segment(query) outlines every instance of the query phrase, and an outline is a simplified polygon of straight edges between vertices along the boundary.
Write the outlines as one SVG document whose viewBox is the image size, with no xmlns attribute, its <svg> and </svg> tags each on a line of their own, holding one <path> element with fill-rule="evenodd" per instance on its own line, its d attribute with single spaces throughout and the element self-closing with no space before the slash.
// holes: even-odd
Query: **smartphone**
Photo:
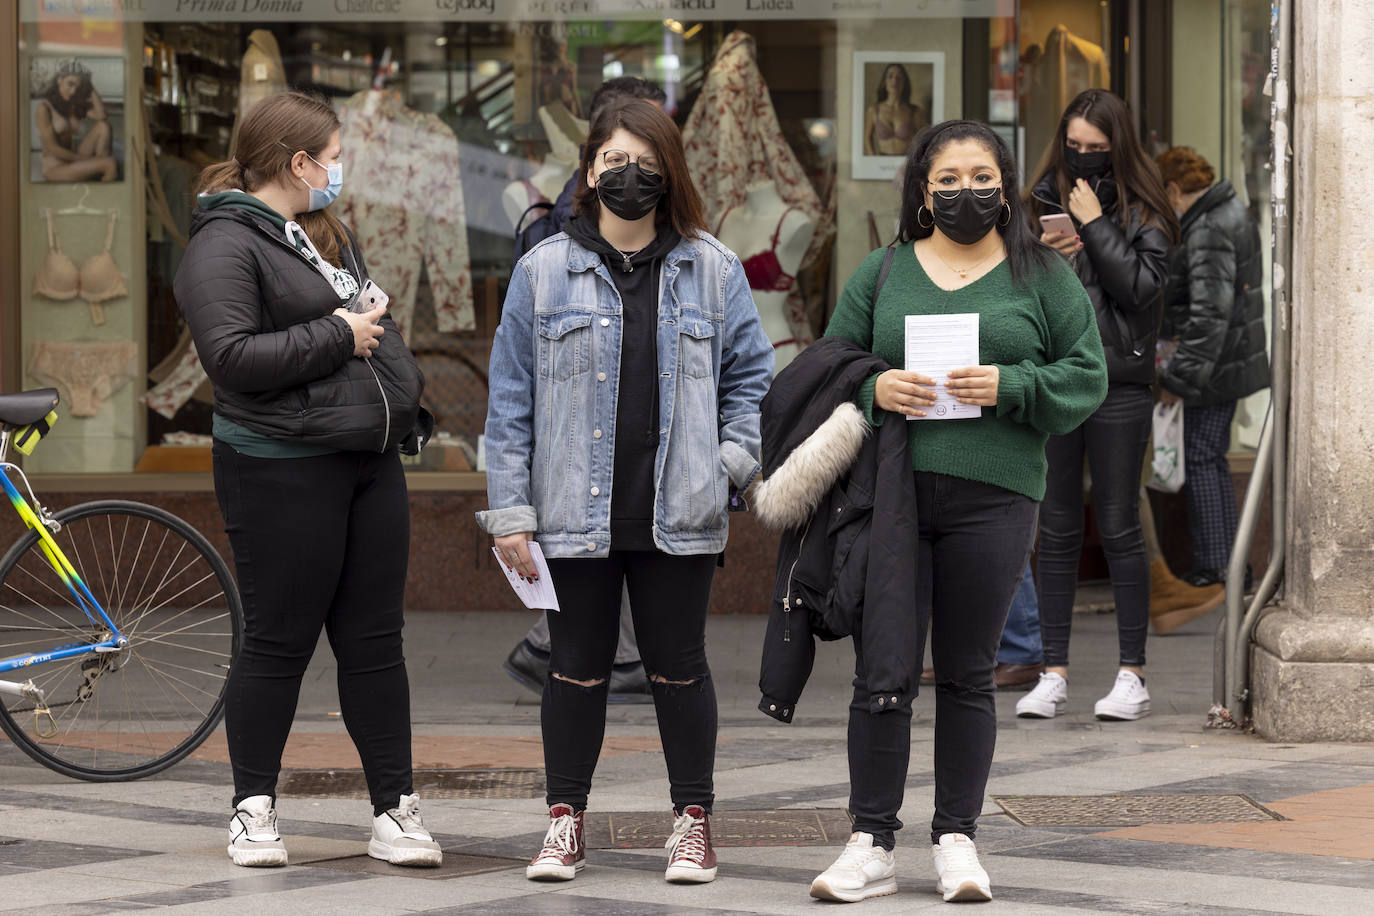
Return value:
<svg viewBox="0 0 1374 916">
<path fill-rule="evenodd" d="M 379 307 L 385 307 L 389 302 L 389 296 L 369 278 L 362 288 L 349 304 L 349 309 L 354 312 L 359 313 L 369 312 Z"/>
<path fill-rule="evenodd" d="M 1039 219 L 1043 233 L 1053 234 L 1061 232 L 1068 237 L 1075 237 L 1078 233 L 1070 216 L 1063 213 L 1043 215 Z"/>
</svg>

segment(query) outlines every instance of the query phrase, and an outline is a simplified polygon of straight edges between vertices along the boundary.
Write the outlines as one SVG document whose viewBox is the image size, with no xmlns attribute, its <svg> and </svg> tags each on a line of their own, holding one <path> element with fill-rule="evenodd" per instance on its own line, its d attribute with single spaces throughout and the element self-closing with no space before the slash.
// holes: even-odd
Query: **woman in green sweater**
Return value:
<svg viewBox="0 0 1374 916">
<path fill-rule="evenodd" d="M 991 899 L 990 887 L 973 842 L 996 738 L 994 667 L 1003 624 L 1031 548 L 1046 480 L 1046 437 L 1070 431 L 1091 415 L 1105 396 L 1108 378 L 1092 304 L 1071 268 L 1032 235 L 1024 215 L 1011 151 L 995 132 L 977 121 L 950 121 L 924 131 L 908 158 L 897 248 L 887 278 L 873 299 L 885 251 L 874 251 L 848 281 L 827 332 L 868 348 L 895 367 L 865 382 L 857 399 L 872 425 L 907 421 L 917 495 L 919 633 L 931 622 L 936 686 L 935 807 L 931 833 L 938 889 L 947 901 Z M 909 760 L 911 708 L 905 704 L 872 714 L 859 656 L 849 723 L 850 805 L 855 831 L 842 855 L 812 886 L 812 896 L 849 901 L 896 892 L 892 852 Z M 976 314 L 979 364 L 945 372 L 906 363 L 906 317 Z M 924 646 L 910 648 L 919 661 Z"/>
</svg>

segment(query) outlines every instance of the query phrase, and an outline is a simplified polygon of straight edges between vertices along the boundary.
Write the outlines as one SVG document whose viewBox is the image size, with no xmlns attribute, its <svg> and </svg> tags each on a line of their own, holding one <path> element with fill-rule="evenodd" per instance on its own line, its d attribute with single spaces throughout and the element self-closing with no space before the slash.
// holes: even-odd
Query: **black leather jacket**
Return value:
<svg viewBox="0 0 1374 916">
<path fill-rule="evenodd" d="M 1168 366 L 1160 372 L 1160 383 L 1191 406 L 1210 406 L 1234 401 L 1267 387 L 1269 380 L 1263 301 L 1263 259 L 1258 225 L 1225 179 L 1215 184 L 1189 208 L 1182 219 L 1183 239 L 1171 258 L 1171 273 L 1165 296 L 1163 336 L 1177 339 L 1179 344 Z"/>
<path fill-rule="evenodd" d="M 354 357 L 354 335 L 344 319 L 331 314 L 342 304 L 331 286 L 267 219 L 234 206 L 208 210 L 198 208 L 192 218 L 190 242 L 174 281 L 175 298 L 190 328 L 201 363 L 214 385 L 215 412 L 249 429 L 276 439 L 322 445 L 345 450 L 382 452 L 401 446 L 413 453 L 428 413 L 418 406 L 425 380 L 393 321 L 385 314 L 380 322 L 385 330 L 371 359 Z M 361 283 L 367 278 L 366 268 L 356 244 L 345 255 Z"/>
<path fill-rule="evenodd" d="M 1084 249 L 1073 258 L 1074 269 L 1092 301 L 1105 352 L 1109 383 L 1153 384 L 1155 377 L 1155 344 L 1161 324 L 1161 294 L 1167 279 L 1169 240 L 1164 230 L 1133 217 L 1124 226 L 1119 223 L 1115 181 L 1101 178 L 1095 188 L 1103 207 L 1104 216 L 1078 228 Z M 1065 212 L 1059 201 L 1058 189 L 1051 174 L 1038 182 L 1032 193 L 1042 214 Z"/>
<path fill-rule="evenodd" d="M 762 655 L 759 710 L 781 721 L 790 722 L 814 661 L 815 639 L 836 639 L 850 635 L 861 641 L 871 712 L 909 706 L 918 689 L 923 623 L 917 617 L 915 564 L 917 535 L 915 484 L 910 461 L 907 424 L 899 417 L 890 417 L 874 432 L 851 399 L 864 380 L 890 367 L 880 358 L 844 338 L 827 337 L 809 346 L 780 373 L 762 404 L 762 454 L 765 478 L 750 492 L 754 511 L 765 525 L 783 529 L 770 614 Z"/>
</svg>

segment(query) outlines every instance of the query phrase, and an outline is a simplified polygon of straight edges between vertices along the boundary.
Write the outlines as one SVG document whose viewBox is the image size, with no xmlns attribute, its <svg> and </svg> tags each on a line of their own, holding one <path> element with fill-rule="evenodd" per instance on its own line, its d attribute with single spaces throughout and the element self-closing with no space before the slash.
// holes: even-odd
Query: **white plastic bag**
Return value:
<svg viewBox="0 0 1374 916">
<path fill-rule="evenodd" d="M 1183 405 L 1180 400 L 1171 404 L 1157 403 L 1154 409 L 1152 424 L 1152 475 L 1146 486 L 1158 491 L 1172 493 L 1178 492 L 1185 482 L 1184 453 Z"/>
</svg>

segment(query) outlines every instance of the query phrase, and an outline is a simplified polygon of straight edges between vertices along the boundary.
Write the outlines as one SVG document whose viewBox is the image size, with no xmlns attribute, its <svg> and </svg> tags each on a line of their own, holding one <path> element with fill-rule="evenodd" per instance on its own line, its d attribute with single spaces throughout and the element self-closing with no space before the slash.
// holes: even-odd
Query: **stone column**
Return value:
<svg viewBox="0 0 1374 916">
<path fill-rule="evenodd" d="M 1289 416 L 1289 500 L 1285 589 L 1282 605 L 1260 620 L 1253 652 L 1252 709 L 1256 730 L 1273 740 L 1374 740 L 1374 401 L 1374 235 L 1374 68 L 1369 61 L 1374 42 L 1374 0 L 1295 0 L 1293 153 L 1292 398 Z"/>
</svg>

